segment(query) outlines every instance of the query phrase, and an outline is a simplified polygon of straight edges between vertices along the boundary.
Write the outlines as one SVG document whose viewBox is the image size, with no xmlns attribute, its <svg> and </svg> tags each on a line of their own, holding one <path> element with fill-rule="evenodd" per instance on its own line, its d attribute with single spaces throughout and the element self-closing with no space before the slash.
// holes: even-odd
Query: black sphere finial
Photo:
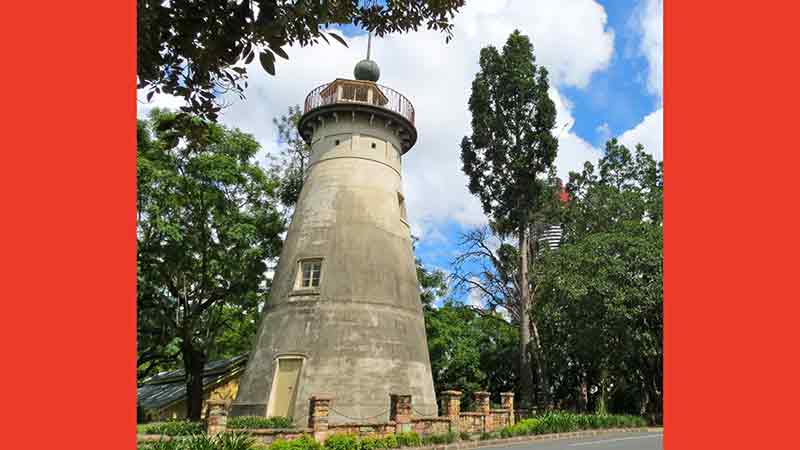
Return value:
<svg viewBox="0 0 800 450">
<path fill-rule="evenodd" d="M 355 66 L 354 73 L 356 80 L 363 80 L 377 82 L 380 76 L 380 70 L 378 65 L 370 59 L 371 43 L 372 32 L 368 32 L 368 43 L 366 59 L 362 60 Z"/>
</svg>

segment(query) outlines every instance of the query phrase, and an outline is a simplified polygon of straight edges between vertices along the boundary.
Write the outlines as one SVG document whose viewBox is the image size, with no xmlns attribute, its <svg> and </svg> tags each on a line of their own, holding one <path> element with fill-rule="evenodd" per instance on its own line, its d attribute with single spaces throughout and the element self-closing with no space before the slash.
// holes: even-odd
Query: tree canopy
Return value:
<svg viewBox="0 0 800 450">
<path fill-rule="evenodd" d="M 202 396 L 202 370 L 209 357 L 227 356 L 249 346 L 246 329 L 254 328 L 259 306 L 268 291 L 267 260 L 278 257 L 284 224 L 276 206 L 275 193 L 279 184 L 259 167 L 254 158 L 259 147 L 252 136 L 186 115 L 154 110 L 148 121 L 139 121 L 137 153 L 137 264 L 138 287 L 137 291 L 139 366 L 144 372 L 150 362 L 172 357 L 181 360 L 187 375 L 188 418 L 199 419 Z"/>
<path fill-rule="evenodd" d="M 289 59 L 284 47 L 294 45 L 307 46 L 329 41 L 329 37 L 346 46 L 345 39 L 331 31 L 331 26 L 352 24 L 382 36 L 388 33 L 415 31 L 421 26 L 443 32 L 448 42 L 452 35 L 451 19 L 463 4 L 464 0 L 391 0 L 385 1 L 363 0 L 335 1 L 304 0 L 137 0 L 137 66 L 138 88 L 147 90 L 148 101 L 155 92 L 182 96 L 188 104 L 182 109 L 215 121 L 221 107 L 215 98 L 230 91 L 243 98 L 247 83 L 247 65 L 258 57 L 261 66 L 268 74 L 275 75 L 275 57 Z"/>
<path fill-rule="evenodd" d="M 278 136 L 278 141 L 282 146 L 279 154 L 270 157 L 270 170 L 280 183 L 278 189 L 278 197 L 285 208 L 289 209 L 293 208 L 298 200 L 308 168 L 311 152 L 311 148 L 300 135 L 297 125 L 302 115 L 299 104 L 288 108 L 287 113 L 272 120 Z"/>
<path fill-rule="evenodd" d="M 571 196 L 564 215 L 564 242 L 558 251 L 548 254 L 542 266 L 542 286 L 536 312 L 540 317 L 543 347 L 547 351 L 554 387 L 562 399 L 575 399 L 580 406 L 589 403 L 588 389 L 593 386 L 597 392 L 593 402 L 597 410 L 608 409 L 607 396 L 616 403 L 613 407 L 619 411 L 656 415 L 661 412 L 663 339 L 662 285 L 663 269 L 662 193 L 663 187 L 662 163 L 657 163 L 638 145 L 633 153 L 614 139 L 606 144 L 606 155 L 598 162 L 599 170 L 587 162 L 581 173 L 572 173 L 567 188 Z"/>
<path fill-rule="evenodd" d="M 549 85 L 547 69 L 536 65 L 531 40 L 516 29 L 508 38 L 501 52 L 491 45 L 482 49 L 479 60 L 480 70 L 473 81 L 469 107 L 472 117 L 472 135 L 464 137 L 461 144 L 461 156 L 464 172 L 468 177 L 468 190 L 480 199 L 484 211 L 491 220 L 493 229 L 503 235 L 512 234 L 517 237 L 518 257 L 516 276 L 516 302 L 519 318 L 521 387 L 520 404 L 526 405 L 533 400 L 533 390 L 529 346 L 533 343 L 532 354 L 538 361 L 542 356 L 538 343 L 535 317 L 531 324 L 529 310 L 533 297 L 528 274 L 531 260 L 531 232 L 536 230 L 535 219 L 543 209 L 542 200 L 546 177 L 551 171 L 558 147 L 558 140 L 553 134 L 556 116 L 555 106 L 548 94 Z M 541 385 L 546 385 L 543 363 L 537 361 L 536 367 Z M 542 391 L 539 400 L 547 402 L 547 392 Z"/>
</svg>

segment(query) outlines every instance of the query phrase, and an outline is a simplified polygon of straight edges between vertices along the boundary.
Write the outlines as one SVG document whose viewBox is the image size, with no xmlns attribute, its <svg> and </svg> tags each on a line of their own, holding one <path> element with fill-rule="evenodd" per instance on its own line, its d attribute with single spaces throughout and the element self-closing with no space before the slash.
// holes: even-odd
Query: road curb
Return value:
<svg viewBox="0 0 800 450">
<path fill-rule="evenodd" d="M 565 439 L 573 439 L 593 437 L 601 435 L 616 433 L 655 432 L 663 432 L 663 428 L 657 427 L 640 427 L 638 428 L 621 428 L 607 429 L 587 430 L 565 433 L 557 433 L 494 439 L 466 441 L 443 445 L 425 446 L 415 448 L 414 450 L 461 450 L 518 444 L 540 441 L 545 441 Z"/>
</svg>

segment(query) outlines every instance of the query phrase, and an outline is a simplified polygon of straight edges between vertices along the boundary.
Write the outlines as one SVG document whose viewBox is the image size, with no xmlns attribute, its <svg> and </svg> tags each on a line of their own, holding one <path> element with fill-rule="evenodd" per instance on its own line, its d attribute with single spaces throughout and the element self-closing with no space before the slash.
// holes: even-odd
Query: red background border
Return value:
<svg viewBox="0 0 800 450">
<path fill-rule="evenodd" d="M 0 15 L 3 94 L 0 181 L 2 219 L 0 223 L 0 340 L 2 360 L 0 410 L 4 448 L 134 449 L 135 419 L 135 1 L 4 2 Z M 797 12 L 763 3 L 666 1 L 665 9 L 665 169 L 666 173 L 665 298 L 665 449 L 705 448 L 791 448 L 798 399 L 798 296 L 797 153 L 795 111 L 798 102 L 796 66 Z"/>
<path fill-rule="evenodd" d="M 3 391 L 0 404 L 4 431 L 0 447 L 8 449 L 63 448 L 135 450 L 135 291 L 136 279 L 135 226 L 136 140 L 135 129 L 135 1 L 129 0 L 31 2 L 7 0 L 0 5 L 0 35 L 3 95 L 0 146 L 0 189 L 2 218 L 0 222 L 0 346 L 0 385 Z"/>
</svg>

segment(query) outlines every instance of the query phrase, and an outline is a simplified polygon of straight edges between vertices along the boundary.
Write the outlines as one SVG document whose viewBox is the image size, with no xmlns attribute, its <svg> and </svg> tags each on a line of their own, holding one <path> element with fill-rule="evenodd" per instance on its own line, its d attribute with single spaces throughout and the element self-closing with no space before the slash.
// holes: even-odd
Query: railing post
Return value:
<svg viewBox="0 0 800 450">
<path fill-rule="evenodd" d="M 514 402 L 514 392 L 504 392 L 500 393 L 501 401 L 502 408 L 508 410 L 509 417 L 508 419 L 509 425 L 514 425 L 515 421 Z"/>
<path fill-rule="evenodd" d="M 407 432 L 411 430 L 411 425 L 410 427 L 412 413 L 411 406 L 412 396 L 410 395 L 390 394 L 390 421 L 395 421 L 395 432 L 398 433 Z"/>
<path fill-rule="evenodd" d="M 312 430 L 315 440 L 322 443 L 326 440 L 328 433 L 328 421 L 329 413 L 333 398 L 332 394 L 316 394 L 310 398 L 310 409 L 309 426 Z"/>
<path fill-rule="evenodd" d="M 459 431 L 460 407 L 460 400 L 462 392 L 454 390 L 449 390 L 441 393 L 440 396 L 442 404 L 442 410 L 447 418 L 450 420 L 450 431 Z"/>
<path fill-rule="evenodd" d="M 213 436 L 225 431 L 227 426 L 228 404 L 228 400 L 208 400 L 206 404 L 208 408 L 208 415 L 206 419 L 207 433 L 209 436 Z"/>
</svg>

